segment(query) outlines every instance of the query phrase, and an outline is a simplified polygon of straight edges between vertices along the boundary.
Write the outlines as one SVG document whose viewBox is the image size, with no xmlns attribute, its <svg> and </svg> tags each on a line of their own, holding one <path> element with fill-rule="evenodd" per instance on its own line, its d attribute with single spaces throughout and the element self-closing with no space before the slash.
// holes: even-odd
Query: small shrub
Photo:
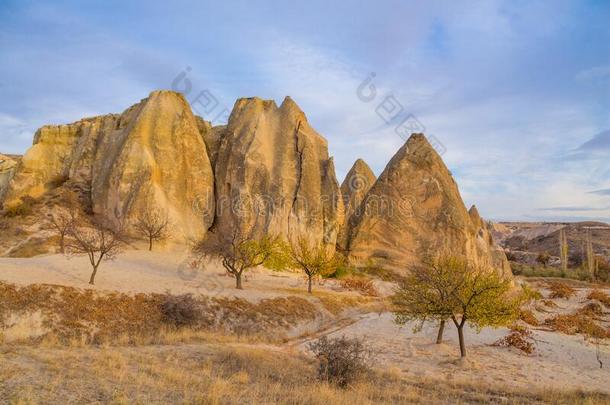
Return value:
<svg viewBox="0 0 610 405">
<path fill-rule="evenodd" d="M 550 298 L 559 298 L 568 299 L 574 295 L 576 291 L 575 289 L 564 283 L 558 282 L 553 282 L 548 284 L 551 291 Z"/>
<path fill-rule="evenodd" d="M 603 309 L 602 305 L 596 302 L 592 302 L 588 303 L 580 309 L 579 310 L 580 313 L 586 316 L 594 317 L 597 316 L 603 315 Z"/>
<path fill-rule="evenodd" d="M 511 328 L 511 332 L 506 336 L 500 339 L 493 344 L 494 346 L 507 347 L 513 347 L 519 350 L 528 355 L 534 353 L 535 349 L 535 343 L 532 332 L 528 329 L 520 326 L 516 326 Z"/>
<path fill-rule="evenodd" d="M 343 288 L 349 290 L 357 291 L 365 295 L 371 296 L 375 297 L 378 296 L 378 292 L 376 289 L 372 280 L 364 278 L 346 278 L 339 281 Z"/>
<path fill-rule="evenodd" d="M 525 284 L 522 287 L 523 294 L 527 302 L 528 301 L 534 301 L 542 299 L 543 297 L 542 293 L 536 289 Z"/>
<path fill-rule="evenodd" d="M 334 384 L 340 387 L 345 388 L 359 377 L 370 371 L 370 364 L 372 360 L 372 351 L 367 347 L 362 339 L 341 337 L 329 339 L 326 335 L 315 342 L 310 344 L 309 349 L 313 352 L 319 363 L 318 368 L 318 376 L 320 380 Z"/>
<path fill-rule="evenodd" d="M 594 321 L 594 319 L 581 311 L 572 314 L 558 315 L 552 318 L 545 319 L 545 325 L 551 327 L 551 329 L 571 335 L 579 333 L 596 338 L 601 338 L 610 337 L 610 333 Z"/>
<path fill-rule="evenodd" d="M 522 309 L 519 315 L 519 319 L 530 325 L 534 326 L 538 326 L 540 324 L 539 323 L 537 319 L 531 310 L 527 309 Z"/>
<path fill-rule="evenodd" d="M 587 299 L 592 300 L 596 300 L 600 302 L 605 306 L 609 308 L 610 308 L 610 296 L 602 291 L 595 289 L 597 290 L 593 290 L 588 294 Z"/>
<path fill-rule="evenodd" d="M 10 217 L 25 217 L 32 214 L 35 201 L 31 196 L 28 195 L 21 197 L 19 202 L 10 205 L 6 207 L 5 212 L 5 216 Z"/>
<path fill-rule="evenodd" d="M 160 307 L 164 322 L 176 327 L 195 326 L 202 320 L 202 309 L 199 302 L 190 294 L 185 294 L 177 296 L 166 294 L 161 302 Z"/>
</svg>

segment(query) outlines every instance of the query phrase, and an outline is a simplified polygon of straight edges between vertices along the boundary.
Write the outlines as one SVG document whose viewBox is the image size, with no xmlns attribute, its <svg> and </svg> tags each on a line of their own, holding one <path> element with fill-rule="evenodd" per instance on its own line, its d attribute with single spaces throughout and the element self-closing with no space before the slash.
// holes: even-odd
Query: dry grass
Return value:
<svg viewBox="0 0 610 405">
<path fill-rule="evenodd" d="M 528 355 L 534 353 L 535 349 L 535 343 L 532 332 L 528 329 L 523 327 L 516 326 L 511 328 L 511 332 L 506 336 L 500 339 L 494 343 L 495 346 L 506 347 L 511 347 L 515 348 Z"/>
<path fill-rule="evenodd" d="M 379 294 L 373 283 L 372 279 L 364 278 L 348 277 L 340 280 L 340 285 L 345 289 L 359 292 L 364 295 L 367 296 L 377 297 Z"/>
<path fill-rule="evenodd" d="M 21 287 L 0 282 L 0 328 L 5 330 L 16 323 L 35 314 L 41 314 L 40 328 L 43 333 L 32 333 L 32 342 L 50 341 L 65 345 L 80 341 L 84 344 L 136 344 L 157 343 L 171 332 L 182 328 L 172 317 L 167 316 L 167 302 L 176 298 L 165 294 L 141 294 L 129 295 L 120 293 L 100 294 L 90 290 L 81 290 L 71 287 L 44 285 L 32 285 Z M 300 323 L 314 320 L 320 314 L 315 305 L 306 299 L 294 297 L 268 299 L 255 303 L 240 299 L 212 299 L 200 296 L 193 299 L 198 313 L 196 322 L 186 325 L 196 336 L 198 332 L 213 332 L 226 333 L 238 336 L 247 336 L 274 341 L 280 341 L 284 332 Z"/>
<path fill-rule="evenodd" d="M 576 290 L 572 287 L 565 283 L 561 282 L 552 282 L 547 285 L 551 292 L 549 297 L 553 299 L 558 298 L 569 299 L 575 294 Z"/>
<path fill-rule="evenodd" d="M 519 319 L 528 324 L 533 326 L 537 326 L 540 324 L 539 323 L 536 317 L 532 311 L 528 309 L 521 309 L 519 315 Z"/>
<path fill-rule="evenodd" d="M 597 323 L 588 310 L 582 310 L 582 309 L 570 314 L 557 315 L 551 318 L 545 319 L 545 324 L 555 331 L 559 331 L 569 335 L 578 334 L 582 334 L 589 337 L 598 338 L 605 338 L 610 337 L 610 330 L 605 329 Z"/>
<path fill-rule="evenodd" d="M 607 307 L 610 308 L 610 296 L 602 291 L 597 289 L 593 290 L 588 294 L 587 299 L 592 300 L 596 300 L 600 302 Z"/>
<path fill-rule="evenodd" d="M 314 362 L 300 355 L 271 350 L 233 346 L 200 345 L 175 347 L 169 346 L 58 350 L 24 348 L 0 351 L 0 363 L 8 365 L 0 370 L 0 397 L 11 403 L 43 404 L 48 403 L 185 403 L 210 404 L 267 403 L 290 404 L 321 404 L 436 403 L 580 403 L 594 404 L 607 402 L 610 398 L 602 394 L 577 392 L 563 393 L 552 391 L 521 391 L 502 386 L 488 386 L 481 384 L 463 384 L 423 378 L 417 381 L 407 381 L 397 372 L 377 372 L 342 389 L 318 381 Z"/>
</svg>

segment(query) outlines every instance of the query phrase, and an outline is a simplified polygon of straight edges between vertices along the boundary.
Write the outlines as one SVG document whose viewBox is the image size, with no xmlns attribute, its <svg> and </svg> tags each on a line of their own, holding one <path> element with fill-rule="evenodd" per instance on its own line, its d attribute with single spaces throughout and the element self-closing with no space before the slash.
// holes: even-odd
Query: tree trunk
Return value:
<svg viewBox="0 0 610 405">
<path fill-rule="evenodd" d="M 242 284 L 242 280 L 241 275 L 242 277 L 241 273 L 237 273 L 235 274 L 236 280 L 236 288 L 241 290 L 242 288 L 243 290 Z"/>
<path fill-rule="evenodd" d="M 152 251 L 153 241 L 153 240 L 150 236 L 149 241 L 149 251 Z"/>
<path fill-rule="evenodd" d="M 438 344 L 442 343 L 443 335 L 445 324 L 445 320 L 441 320 L 440 323 L 437 336 L 436 344 Z"/>
<path fill-rule="evenodd" d="M 462 324 L 458 326 L 458 333 L 460 349 L 460 353 L 462 358 L 466 357 L 466 351 L 464 339 L 463 330 L 463 324 Z"/>
<path fill-rule="evenodd" d="M 312 294 L 312 277 L 310 276 L 308 276 L 308 293 Z"/>
<path fill-rule="evenodd" d="M 93 271 L 90 278 L 89 283 L 89 284 L 94 285 L 95 278 L 98 268 L 99 264 L 98 266 L 93 266 Z"/>
<path fill-rule="evenodd" d="M 60 253 L 63 254 L 65 253 L 65 238 L 64 234 L 61 234 L 60 237 Z"/>
</svg>

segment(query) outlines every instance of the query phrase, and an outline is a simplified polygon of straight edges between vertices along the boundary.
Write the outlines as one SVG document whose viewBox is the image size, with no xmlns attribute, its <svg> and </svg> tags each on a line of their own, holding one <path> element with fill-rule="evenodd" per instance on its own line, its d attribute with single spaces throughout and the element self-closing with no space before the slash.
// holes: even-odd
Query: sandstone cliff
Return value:
<svg viewBox="0 0 610 405">
<path fill-rule="evenodd" d="M 340 250 L 345 251 L 349 244 L 349 236 L 352 228 L 357 224 L 360 213 L 360 206 L 367 193 L 376 181 L 375 175 L 363 159 L 357 159 L 341 184 L 341 190 L 345 211 L 345 221 L 339 232 L 338 243 Z"/>
<path fill-rule="evenodd" d="M 291 98 L 287 97 L 279 108 L 274 101 L 251 98 L 237 100 L 221 138 L 215 163 L 215 172 L 217 203 L 215 230 L 219 232 L 230 232 L 234 227 L 254 236 L 266 234 L 278 235 L 290 241 L 303 237 L 316 241 L 323 241 L 330 246 L 335 246 L 338 231 L 343 221 L 343 207 L 339 187 L 335 177 L 333 160 L 329 158 L 327 141 L 311 128 L 304 114 Z"/>
<path fill-rule="evenodd" d="M 0 201 L 2 201 L 4 195 L 8 188 L 9 183 L 13 176 L 17 165 L 16 161 L 8 156 L 0 154 Z"/>
<path fill-rule="evenodd" d="M 156 210 L 167 214 L 178 238 L 189 238 L 204 235 L 212 221 L 214 206 L 212 170 L 203 139 L 189 105 L 182 95 L 168 91 L 157 91 L 119 115 L 113 114 L 85 119 L 72 124 L 42 127 L 35 135 L 34 144 L 24 156 L 8 188 L 5 204 L 15 204 L 21 196 L 28 195 L 37 198 L 56 187 L 67 187 L 80 192 L 83 202 L 95 215 L 103 217 L 118 226 L 119 221 L 129 223 L 143 210 Z"/>
<path fill-rule="evenodd" d="M 352 230 L 349 248 L 351 260 L 357 263 L 363 263 L 370 259 L 382 266 L 405 272 L 409 265 L 418 261 L 427 250 L 444 250 L 465 255 L 475 261 L 497 265 L 490 245 L 485 241 L 479 242 L 477 237 L 478 229 L 471 219 L 459 193 L 457 185 L 440 157 L 422 134 L 414 134 L 395 155 L 367 194 L 362 204 L 362 216 Z"/>
</svg>

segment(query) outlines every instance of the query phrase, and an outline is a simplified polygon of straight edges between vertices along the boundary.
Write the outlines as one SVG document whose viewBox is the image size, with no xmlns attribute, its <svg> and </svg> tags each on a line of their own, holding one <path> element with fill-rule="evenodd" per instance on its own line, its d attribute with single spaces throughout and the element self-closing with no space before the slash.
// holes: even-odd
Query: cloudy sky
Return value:
<svg viewBox="0 0 610 405">
<path fill-rule="evenodd" d="M 130 2 L 114 1 L 86 2 L 42 2 L 0 1 L 0 153 L 22 153 L 29 147 L 35 128 L 48 123 L 67 123 L 85 116 L 121 111 L 159 87 L 183 90 L 196 111 L 209 120 L 220 122 L 238 97 L 255 96 L 281 101 L 288 94 L 303 108 L 313 126 L 327 138 L 341 179 L 357 157 L 364 158 L 378 175 L 404 141 L 399 134 L 405 128 L 423 127 L 438 148 L 457 181 L 467 205 L 476 203 L 484 217 L 499 220 L 610 220 L 610 1 L 565 1 L 340 1 L 256 1 Z"/>
</svg>

